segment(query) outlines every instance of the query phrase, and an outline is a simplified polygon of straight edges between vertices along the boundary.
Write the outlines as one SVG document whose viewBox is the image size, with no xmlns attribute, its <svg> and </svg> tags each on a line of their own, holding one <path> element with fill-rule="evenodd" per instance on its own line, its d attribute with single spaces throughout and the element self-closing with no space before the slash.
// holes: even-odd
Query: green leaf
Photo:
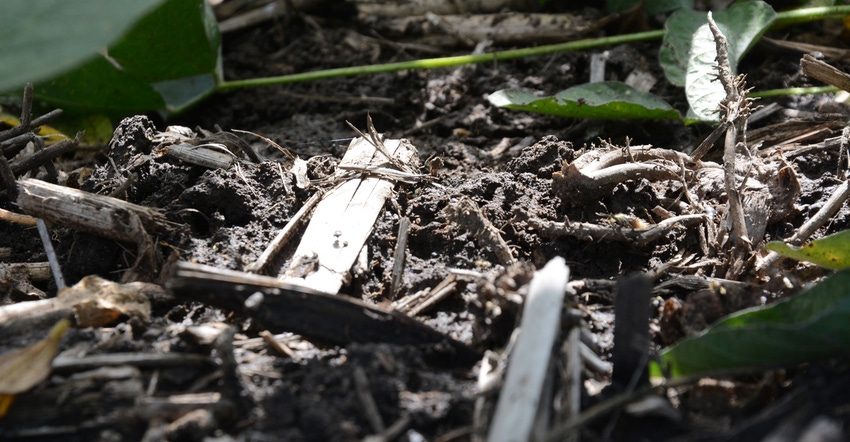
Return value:
<svg viewBox="0 0 850 442">
<path fill-rule="evenodd" d="M 101 54 L 73 71 L 35 86 L 35 98 L 73 113 L 100 113 L 114 117 L 156 110 L 178 112 L 214 91 L 221 78 L 220 37 L 212 13 L 204 0 L 168 0 L 143 18 L 105 54 Z"/>
<path fill-rule="evenodd" d="M 679 113 L 668 104 L 655 95 L 640 91 L 620 82 L 598 82 L 572 87 L 549 97 L 539 97 L 525 91 L 508 89 L 495 92 L 487 98 L 494 105 L 500 107 L 574 118 L 618 118 L 641 119 L 680 119 Z"/>
<path fill-rule="evenodd" d="M 685 87 L 685 73 L 687 68 L 689 55 L 691 51 L 692 37 L 701 24 L 707 23 L 707 14 L 687 9 L 682 9 L 672 14 L 665 23 L 665 32 L 659 52 L 659 60 L 668 80 L 673 84 L 681 87 Z"/>
<path fill-rule="evenodd" d="M 65 115 L 57 121 L 56 128 L 67 134 L 74 134 L 79 131 L 85 132 L 82 140 L 90 145 L 95 145 L 104 146 L 108 144 L 113 136 L 114 132 L 114 124 L 112 120 L 105 115 L 97 114 L 82 114 L 78 115 Z"/>
<path fill-rule="evenodd" d="M 770 305 L 743 310 L 726 317 L 699 335 L 682 341 L 662 351 L 661 363 L 669 366 L 673 377 L 699 374 L 713 371 L 746 368 L 775 367 L 850 355 L 850 290 L 850 271 L 842 271 L 829 277 L 805 292 Z M 650 367 L 651 376 L 662 376 L 657 362 L 653 362 Z"/>
<path fill-rule="evenodd" d="M 682 8 L 691 8 L 693 4 L 692 0 L 653 0 L 644 4 L 644 9 L 646 14 L 651 15 L 673 11 Z M 606 0 L 606 7 L 609 13 L 619 13 L 627 10 L 642 2 L 644 0 Z"/>
<path fill-rule="evenodd" d="M 617 13 L 625 11 L 634 6 L 640 3 L 643 0 L 606 0 L 606 8 L 609 13 Z"/>
<path fill-rule="evenodd" d="M 807 261 L 826 268 L 837 270 L 850 268 L 850 230 L 846 230 L 810 242 L 800 247 L 792 246 L 780 241 L 772 241 L 766 244 L 765 248 L 791 258 L 803 261 Z"/>
<path fill-rule="evenodd" d="M 707 23 L 707 14 L 688 10 L 679 10 L 667 20 L 665 36 L 659 55 L 660 62 L 669 81 L 674 84 L 684 86 L 689 103 L 697 117 L 706 121 L 716 121 L 720 118 L 717 112 L 719 103 L 726 95 L 720 82 L 716 80 L 716 44 Z M 777 13 L 767 4 L 759 0 L 734 4 L 729 9 L 712 13 L 715 20 L 728 41 L 731 69 L 735 72 L 738 64 L 748 50 L 761 36 L 775 19 Z"/>
<path fill-rule="evenodd" d="M 80 2 L 64 0 L 3 0 L 0 22 L 0 91 L 18 91 L 26 83 L 44 80 L 79 65 L 116 40 L 129 29 L 136 20 L 162 2 L 162 0 L 88 0 Z"/>
<path fill-rule="evenodd" d="M 116 69 L 106 58 L 100 56 L 69 72 L 50 81 L 34 85 L 34 96 L 52 106 L 61 108 L 70 113 L 96 113 L 101 112 L 115 116 L 165 107 L 161 96 L 147 84 L 135 78 L 125 71 Z"/>
<path fill-rule="evenodd" d="M 689 8 L 693 6 L 692 0 L 656 0 L 654 1 L 649 1 L 645 3 L 645 10 L 648 15 L 652 15 L 665 13 L 681 9 Z"/>
</svg>

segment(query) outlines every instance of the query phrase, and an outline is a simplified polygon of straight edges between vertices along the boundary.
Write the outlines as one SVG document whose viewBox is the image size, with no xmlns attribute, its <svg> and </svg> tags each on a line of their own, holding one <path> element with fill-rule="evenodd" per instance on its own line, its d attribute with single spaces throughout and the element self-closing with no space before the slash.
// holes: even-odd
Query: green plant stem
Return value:
<svg viewBox="0 0 850 442">
<path fill-rule="evenodd" d="M 663 36 L 664 30 L 651 31 L 624 35 L 582 40 L 564 43 L 475 55 L 468 55 L 416 60 L 403 62 L 339 68 L 281 76 L 229 81 L 224 81 L 218 85 L 217 90 L 224 91 L 241 88 L 291 83 L 338 77 L 380 73 L 414 69 L 429 69 L 450 67 L 462 65 L 514 59 L 560 52 L 588 49 L 657 39 Z"/>
<path fill-rule="evenodd" d="M 839 6 L 832 6 L 807 8 L 778 12 L 771 28 L 781 28 L 793 24 L 820 20 L 848 15 L 850 15 L 850 5 L 843 5 Z"/>
<path fill-rule="evenodd" d="M 414 69 L 430 69 L 514 59 L 570 51 L 583 50 L 601 47 L 659 39 L 664 35 L 663 29 L 646 32 L 584 40 L 483 54 L 457 56 L 416 60 L 401 62 L 330 69 L 289 75 L 219 82 L 215 91 L 227 91 L 235 89 L 293 83 L 340 77 L 391 72 Z M 826 7 L 806 8 L 777 13 L 772 27 L 781 27 L 797 23 L 819 20 L 831 17 L 850 15 L 850 5 Z"/>
<path fill-rule="evenodd" d="M 787 96 L 793 96 L 817 94 L 840 92 L 839 88 L 832 86 L 818 86 L 816 87 L 805 87 L 791 88 L 767 90 L 753 92 L 748 94 L 748 97 L 755 98 L 769 98 Z"/>
</svg>

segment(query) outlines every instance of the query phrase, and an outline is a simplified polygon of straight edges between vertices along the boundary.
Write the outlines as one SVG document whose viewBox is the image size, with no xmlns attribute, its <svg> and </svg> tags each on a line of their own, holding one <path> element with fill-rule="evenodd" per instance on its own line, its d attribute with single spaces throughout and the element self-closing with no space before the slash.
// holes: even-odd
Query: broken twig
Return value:
<svg viewBox="0 0 850 442">
<path fill-rule="evenodd" d="M 290 239 L 294 236 L 301 224 L 306 220 L 308 215 L 322 198 L 324 192 L 319 190 L 305 202 L 301 208 L 275 237 L 256 261 L 246 266 L 245 271 L 253 273 L 263 273 L 273 258 L 283 249 Z"/>
<path fill-rule="evenodd" d="M 473 200 L 466 196 L 461 196 L 457 201 L 449 204 L 445 210 L 446 215 L 461 228 L 473 234 L 481 247 L 488 247 L 494 252 L 499 263 L 505 266 L 509 266 L 515 262 L 514 258 L 509 247 L 502 237 L 500 232 L 485 216 L 479 207 Z"/>
<path fill-rule="evenodd" d="M 55 252 L 53 246 L 47 227 L 44 221 L 40 217 L 37 221 L 37 228 L 45 250 L 53 277 L 58 290 L 61 290 L 65 288 L 65 281 Z"/>
<path fill-rule="evenodd" d="M 707 222 L 708 218 L 704 213 L 671 217 L 647 228 L 629 228 L 616 225 L 603 225 L 581 222 L 557 222 L 533 218 L 528 220 L 530 226 L 539 231 L 542 236 L 552 238 L 567 236 L 597 241 L 631 242 L 638 246 L 643 246 L 658 239 L 663 235 L 679 224 L 688 227 L 699 222 Z"/>
<path fill-rule="evenodd" d="M 716 44 L 719 78 L 726 92 L 726 97 L 721 104 L 722 120 L 727 123 L 727 129 L 723 155 L 725 176 L 725 186 L 728 203 L 728 215 L 732 224 L 731 236 L 733 244 L 738 248 L 741 257 L 750 249 L 750 240 L 748 233 L 738 185 L 735 165 L 739 138 L 738 134 L 750 113 L 750 100 L 746 98 L 745 83 L 743 77 L 734 77 L 730 68 L 727 40 L 720 30 L 709 12 L 708 17 L 709 26 L 715 38 Z"/>
<path fill-rule="evenodd" d="M 391 311 L 344 296 L 331 295 L 269 277 L 180 262 L 167 287 L 178 296 L 247 314 L 272 332 L 290 331 L 309 339 L 317 339 L 328 343 L 344 345 L 353 342 L 382 342 L 417 345 L 426 344 L 437 344 L 438 350 L 462 363 L 471 363 L 478 360 L 480 356 L 476 351 L 462 343 L 454 340 L 397 311 Z"/>
<path fill-rule="evenodd" d="M 369 132 L 369 136 L 366 135 L 350 122 L 346 121 L 346 122 L 358 135 L 371 144 L 396 168 L 402 171 L 408 172 L 408 170 L 403 163 L 390 152 L 383 143 L 382 136 L 378 134 L 374 126 L 370 115 L 367 113 L 367 131 Z"/>
</svg>

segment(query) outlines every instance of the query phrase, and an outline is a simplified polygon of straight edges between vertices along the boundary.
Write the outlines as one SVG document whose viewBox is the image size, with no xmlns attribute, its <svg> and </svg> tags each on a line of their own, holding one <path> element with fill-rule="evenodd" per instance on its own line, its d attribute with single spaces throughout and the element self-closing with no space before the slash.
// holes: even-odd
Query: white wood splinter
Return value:
<svg viewBox="0 0 850 442">
<path fill-rule="evenodd" d="M 510 360 L 505 381 L 489 431 L 487 440 L 493 442 L 521 442 L 533 439 L 532 432 L 540 405 L 553 347 L 560 328 L 562 305 L 569 276 L 569 268 L 562 257 L 555 257 L 535 274 L 529 286 L 528 293 L 524 304 L 519 334 Z"/>
<path fill-rule="evenodd" d="M 286 282 L 330 294 L 337 294 L 344 283 L 350 280 L 350 270 L 371 232 L 374 224 L 395 184 L 393 180 L 358 173 L 353 175 L 349 170 L 366 170 L 388 166 L 389 160 L 377 151 L 375 146 L 365 139 L 360 137 L 354 139 L 338 167 L 336 174 L 338 178 L 353 176 L 328 192 L 317 206 L 297 248 L 291 263 L 281 274 L 280 279 Z M 384 140 L 384 146 L 401 164 L 408 164 L 416 155 L 416 148 L 406 140 Z"/>
</svg>

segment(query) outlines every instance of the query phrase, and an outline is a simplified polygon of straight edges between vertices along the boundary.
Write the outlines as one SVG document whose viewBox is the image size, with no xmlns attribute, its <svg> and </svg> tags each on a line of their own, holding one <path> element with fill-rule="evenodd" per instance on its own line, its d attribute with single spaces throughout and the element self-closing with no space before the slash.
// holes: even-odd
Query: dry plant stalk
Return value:
<svg viewBox="0 0 850 442">
<path fill-rule="evenodd" d="M 138 256 L 134 267 L 144 263 L 153 271 L 158 260 L 151 235 L 162 235 L 172 233 L 177 230 L 178 225 L 169 221 L 165 216 L 158 211 L 121 200 L 48 183 L 34 179 L 25 179 L 17 182 L 20 191 L 17 200 L 18 207 L 26 213 L 52 223 L 92 233 L 112 239 L 133 243 L 138 246 Z"/>
<path fill-rule="evenodd" d="M 621 149 L 611 148 L 604 150 L 594 150 L 584 154 L 571 163 L 564 163 L 561 170 L 553 174 L 553 190 L 565 204 L 578 206 L 607 194 L 619 183 L 644 179 L 653 181 L 662 180 L 679 180 L 693 176 L 693 171 L 697 164 L 686 154 L 667 149 L 653 148 L 649 146 L 627 146 Z"/>
<path fill-rule="evenodd" d="M 466 196 L 461 196 L 458 201 L 448 205 L 444 210 L 445 215 L 459 227 L 472 233 L 481 246 L 488 247 L 494 252 L 499 263 L 507 267 L 515 262 L 515 260 L 508 245 L 502 237 L 498 229 L 488 220 L 479 207 L 473 200 Z"/>
<path fill-rule="evenodd" d="M 721 106 L 724 121 L 728 123 L 723 155 L 725 175 L 725 184 L 729 209 L 729 216 L 732 222 L 732 236 L 733 244 L 737 247 L 750 247 L 750 240 L 748 235 L 735 172 L 736 151 L 738 146 L 739 132 L 745 124 L 750 112 L 750 100 L 746 98 L 744 89 L 745 85 L 743 77 L 733 77 L 729 62 L 727 41 L 709 12 L 708 22 L 716 42 L 719 78 L 726 91 L 727 95 Z"/>
<path fill-rule="evenodd" d="M 810 54 L 805 54 L 800 61 L 801 66 L 805 75 L 811 78 L 819 80 L 846 91 L 850 91 L 850 75 L 842 71 L 823 61 L 817 59 Z"/>
</svg>

